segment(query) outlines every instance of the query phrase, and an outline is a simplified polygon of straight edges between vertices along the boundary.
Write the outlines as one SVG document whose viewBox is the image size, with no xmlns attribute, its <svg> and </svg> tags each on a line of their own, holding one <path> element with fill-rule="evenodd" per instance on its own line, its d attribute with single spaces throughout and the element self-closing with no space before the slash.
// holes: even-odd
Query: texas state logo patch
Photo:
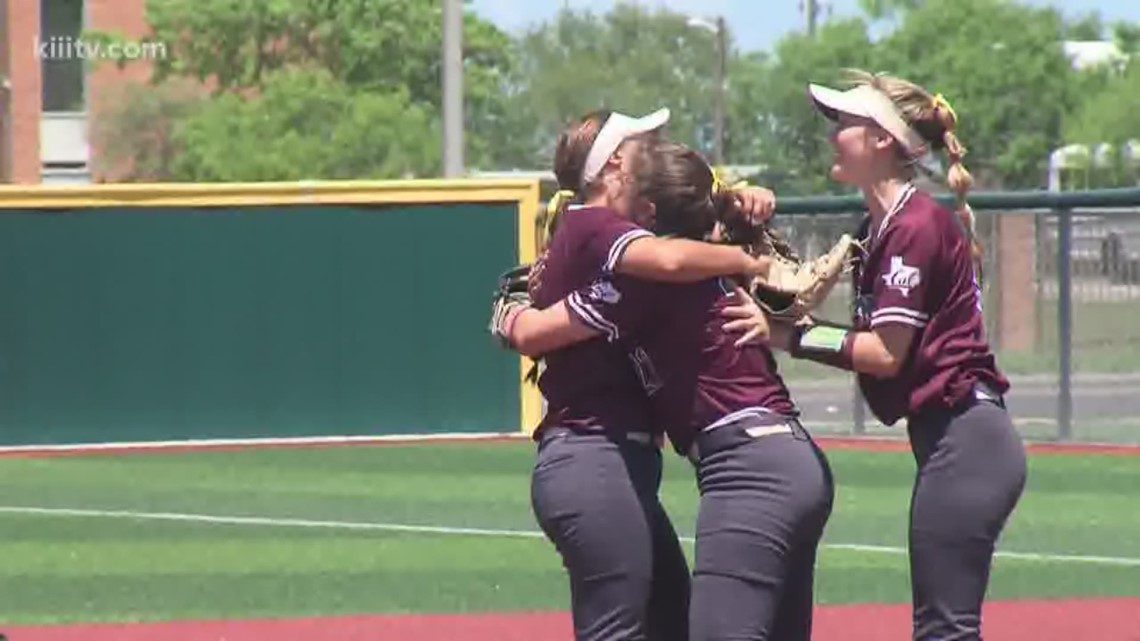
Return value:
<svg viewBox="0 0 1140 641">
<path fill-rule="evenodd" d="M 599 301 L 608 304 L 617 304 L 621 299 L 621 293 L 607 280 L 597 280 L 590 286 L 589 293 L 589 299 Z"/>
<path fill-rule="evenodd" d="M 890 261 L 889 271 L 881 276 L 887 288 L 899 291 L 904 297 L 909 296 L 909 292 L 918 287 L 921 282 L 921 272 L 917 267 L 909 266 L 904 263 L 902 256 L 893 256 Z"/>
</svg>

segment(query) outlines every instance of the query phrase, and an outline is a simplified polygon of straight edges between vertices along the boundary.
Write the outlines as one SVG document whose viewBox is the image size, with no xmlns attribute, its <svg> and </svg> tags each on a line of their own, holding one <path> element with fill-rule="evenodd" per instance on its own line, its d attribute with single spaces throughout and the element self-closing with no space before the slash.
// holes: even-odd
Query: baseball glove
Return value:
<svg viewBox="0 0 1140 641">
<path fill-rule="evenodd" d="M 491 320 L 488 329 L 504 348 L 509 346 L 507 339 L 508 330 L 506 326 L 511 310 L 517 307 L 530 305 L 531 301 L 528 289 L 531 270 L 531 264 L 520 264 L 501 274 L 498 281 L 498 286 L 493 296 Z"/>
<path fill-rule="evenodd" d="M 770 257 L 771 262 L 767 276 L 755 278 L 752 284 L 752 293 L 762 308 L 771 316 L 794 319 L 798 319 L 810 313 L 822 304 L 849 265 L 851 250 L 855 243 L 850 235 L 844 234 L 828 252 L 815 259 L 806 261 L 799 258 L 783 239 L 764 226 L 760 231 L 758 240 L 750 248 L 754 255 L 764 255 Z"/>
</svg>

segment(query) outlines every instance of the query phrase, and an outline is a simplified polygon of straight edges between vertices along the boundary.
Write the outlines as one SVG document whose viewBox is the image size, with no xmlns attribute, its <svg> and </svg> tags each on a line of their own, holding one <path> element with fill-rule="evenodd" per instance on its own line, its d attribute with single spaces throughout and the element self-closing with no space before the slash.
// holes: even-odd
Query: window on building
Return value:
<svg viewBox="0 0 1140 641">
<path fill-rule="evenodd" d="M 83 27 L 84 0 L 40 0 L 41 27 L 38 53 L 41 57 L 43 112 L 85 111 L 85 62 L 76 49 Z"/>
</svg>

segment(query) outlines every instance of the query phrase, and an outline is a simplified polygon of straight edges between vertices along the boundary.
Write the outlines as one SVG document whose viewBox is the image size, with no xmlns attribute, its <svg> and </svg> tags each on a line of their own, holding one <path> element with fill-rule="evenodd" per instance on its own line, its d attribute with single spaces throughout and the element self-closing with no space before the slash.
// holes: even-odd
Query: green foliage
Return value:
<svg viewBox="0 0 1140 641">
<path fill-rule="evenodd" d="M 222 94 L 184 121 L 177 135 L 184 149 L 174 169 L 178 179 L 198 181 L 241 181 L 370 178 L 429 174 L 440 163 L 437 128 L 430 112 L 413 103 L 408 95 L 398 91 L 382 93 L 350 88 L 325 71 L 283 70 L 265 74 L 262 92 L 254 98 L 232 93 Z"/>
<path fill-rule="evenodd" d="M 285 180 L 304 169 L 308 177 L 431 175 L 438 171 L 441 27 L 440 3 L 430 0 L 148 0 L 153 40 L 165 43 L 169 54 L 155 63 L 155 88 L 175 78 L 201 81 L 215 94 L 200 114 L 196 104 L 157 106 L 162 96 L 117 109 L 118 156 L 128 158 L 137 145 L 138 177 L 254 176 Z M 859 0 L 865 17 L 822 22 L 813 37 L 790 33 L 770 53 L 734 51 L 729 24 L 727 60 L 726 161 L 767 167 L 760 178 L 785 193 L 817 193 L 845 189 L 829 179 L 828 123 L 811 109 L 804 92 L 807 82 L 835 83 L 842 67 L 858 67 L 895 74 L 947 95 L 961 116 L 960 135 L 971 152 L 966 162 L 983 188 L 1035 188 L 1043 185 L 1049 151 L 1071 141 L 1135 137 L 1135 72 L 1107 67 L 1074 72 L 1062 51 L 1062 40 L 1113 37 L 1124 52 L 1140 52 L 1140 24 L 1105 24 L 1095 12 L 1064 21 L 1057 10 L 1039 8 L 1017 0 Z M 636 114 L 668 105 L 673 111 L 669 135 L 711 154 L 717 83 L 717 37 L 679 13 L 620 2 L 606 14 L 564 9 L 552 19 L 513 38 L 468 11 L 464 35 L 466 165 L 478 169 L 548 168 L 558 130 L 568 121 L 601 106 Z M 298 105 L 369 121 L 354 138 L 318 117 L 305 118 L 291 110 Z M 262 140 L 290 142 L 283 159 L 262 158 L 276 145 L 236 145 L 255 136 L 237 133 L 229 118 L 248 123 Z M 286 116 L 268 114 L 267 92 L 275 84 L 274 99 L 285 103 Z M 337 135 L 352 139 L 330 150 L 327 141 Z M 298 165 L 296 148 L 315 161 Z M 372 140 L 372 152 L 354 144 L 357 140 Z M 286 79 L 300 80 L 299 87 L 285 89 Z M 174 167 L 169 155 L 187 156 Z"/>
<path fill-rule="evenodd" d="M 1119 49 L 1125 54 L 1134 56 L 1140 54 L 1140 23 L 1117 22 L 1113 25 L 1112 32 L 1113 40 Z"/>
<path fill-rule="evenodd" d="M 1104 145 L 1105 155 L 1094 165 L 1093 154 L 1084 154 L 1085 166 L 1080 171 L 1083 178 L 1082 185 L 1088 187 L 1114 187 L 1140 184 L 1140 158 L 1126 156 L 1124 150 L 1129 143 L 1140 149 L 1140 63 L 1132 62 L 1122 71 L 1107 73 L 1107 77 L 1096 90 L 1089 92 L 1065 123 L 1065 134 L 1068 142 L 1086 145 L 1093 150 Z"/>
<path fill-rule="evenodd" d="M 772 81 L 773 59 L 764 52 L 753 52 L 734 57 L 728 64 L 729 91 L 727 101 L 725 154 L 727 159 L 734 164 L 768 164 L 772 161 L 767 152 L 774 123 L 768 108 Z"/>
<path fill-rule="evenodd" d="M 1098 12 L 1090 12 L 1070 21 L 1064 26 L 1065 38 L 1069 40 L 1082 41 L 1093 41 L 1102 40 L 1104 33 L 1105 27 L 1102 19 Z"/>
<path fill-rule="evenodd" d="M 1045 184 L 1045 162 L 1050 152 L 1063 143 L 1061 124 L 1077 97 L 1076 78 L 1061 47 L 1064 25 L 1058 13 L 1003 0 L 927 0 L 861 3 L 870 19 L 897 17 L 895 27 L 876 42 L 871 41 L 866 23 L 860 18 L 824 23 L 813 38 L 794 33 L 781 40 L 763 75 L 745 85 L 754 108 L 765 123 L 749 150 L 771 167 L 765 181 L 788 193 L 820 193 L 842 189 L 829 180 L 830 150 L 826 140 L 827 122 L 810 108 L 804 93 L 807 82 L 834 83 L 843 67 L 860 67 L 906 78 L 949 97 L 960 117 L 959 134 L 971 152 L 967 162 L 982 188 L 1035 188 Z"/>
<path fill-rule="evenodd" d="M 179 162 L 185 150 L 183 144 L 176 136 L 176 130 L 180 123 L 200 109 L 205 101 L 204 90 L 197 84 L 184 79 L 175 79 L 154 87 L 136 84 L 121 86 L 105 97 L 96 110 L 100 117 L 93 119 L 91 136 L 96 147 L 102 151 L 95 157 L 95 169 L 99 174 L 112 181 L 161 181 L 175 178 L 175 165 Z"/>
<path fill-rule="evenodd" d="M 1100 143 L 1121 144 L 1127 140 L 1140 138 L 1140 63 L 1134 62 L 1122 71 L 1111 74 L 1100 90 L 1087 96 L 1066 122 L 1066 139 L 1071 142 L 1091 144 Z"/>
<path fill-rule="evenodd" d="M 663 10 L 652 11 L 635 5 L 619 4 L 606 16 L 564 9 L 552 20 L 523 33 L 517 44 L 515 58 L 518 65 L 509 83 L 512 101 L 517 110 L 511 123 L 514 138 L 499 161 L 508 166 L 549 166 L 556 134 L 565 123 L 589 111 L 606 107 L 629 113 L 647 112 L 668 105 L 674 114 L 668 129 L 673 137 L 708 151 L 712 148 L 713 109 L 716 91 L 716 46 L 713 33 L 686 24 L 686 16 Z"/>
<path fill-rule="evenodd" d="M 55 514 L 1 513 L 0 616 L 7 624 L 25 623 L 288 617 L 340 614 L 565 609 L 570 594 L 557 552 L 538 530 L 530 505 L 528 487 L 534 454 L 533 443 L 424 444 L 395 447 L 254 448 L 228 452 L 69 456 L 50 459 L 8 457 L 0 459 L 0 505 L 150 512 L 153 518 L 78 517 Z M 1068 561 L 1044 555 L 1099 555 L 1135 559 L 1140 553 L 1140 513 L 1135 508 L 1136 459 L 1130 456 L 1031 455 L 1028 487 L 999 542 L 999 551 L 1042 554 L 1036 559 L 1000 557 L 994 565 L 992 592 L 995 599 L 1140 594 L 1134 565 Z M 914 460 L 909 453 L 827 449 L 838 486 L 818 565 L 819 603 L 908 602 L 906 527 Z M 687 460 L 666 452 L 661 496 L 680 535 L 692 537 L 699 504 L 693 469 Z M 384 524 L 525 531 L 530 536 L 494 536 L 384 531 Z M 241 525 L 155 518 L 157 512 L 266 519 Z M 329 623 L 314 639 L 338 638 Z M 834 547 L 854 544 L 889 549 L 853 550 Z"/>
<path fill-rule="evenodd" d="M 858 5 L 869 18 L 877 20 L 882 19 L 888 19 L 898 14 L 904 13 L 922 6 L 924 0 L 858 0 Z"/>
<path fill-rule="evenodd" d="M 150 0 L 147 14 L 157 40 L 169 43 L 172 54 L 155 66 L 159 80 L 175 73 L 214 81 L 220 91 L 262 86 L 266 74 L 288 66 L 314 66 L 322 68 L 347 85 L 377 91 L 408 91 L 413 102 L 438 103 L 440 96 L 440 55 L 442 38 L 440 2 L 431 0 L 290 0 Z M 507 37 L 490 24 L 467 15 L 464 48 L 465 64 L 469 72 L 482 72 L 505 63 Z"/>
<path fill-rule="evenodd" d="M 826 23 L 819 28 L 815 39 L 799 34 L 788 36 L 781 41 L 776 50 L 777 62 L 770 67 L 756 97 L 763 101 L 757 106 L 766 116 L 762 132 L 761 155 L 771 171 L 765 175 L 765 182 L 774 186 L 780 193 L 799 194 L 820 193 L 842 189 L 829 178 L 832 154 L 827 138 L 830 123 L 812 108 L 807 92 L 808 83 L 835 84 L 842 67 L 869 66 L 873 50 L 865 22 L 857 18 Z"/>
<path fill-rule="evenodd" d="M 1114 187 L 1140 184 L 1140 158 L 1128 156 L 1125 152 L 1127 144 L 1140 145 L 1140 25 L 1118 22 L 1111 26 L 1112 40 L 1123 55 L 1123 59 L 1114 59 L 1080 72 L 1075 82 L 1080 100 L 1067 116 L 1064 123 L 1065 142 L 1086 145 L 1089 150 L 1099 149 L 1098 153 L 1070 154 L 1070 165 L 1083 162 L 1084 166 L 1067 172 L 1070 180 L 1083 187 Z"/>
<path fill-rule="evenodd" d="M 1071 84 L 1074 73 L 1062 49 L 1063 23 L 1056 10 L 1036 8 L 1003 0 L 930 0 L 907 14 L 898 29 L 880 43 L 876 66 L 918 83 L 932 91 L 942 93 L 951 101 L 960 118 L 959 134 L 971 153 L 967 163 L 983 186 L 991 188 L 1036 188 L 1044 186 L 1046 160 L 1050 152 L 1062 143 L 1061 128 L 1064 115 L 1074 102 Z"/>
<path fill-rule="evenodd" d="M 168 56 L 155 62 L 153 87 L 181 78 L 192 78 L 211 88 L 214 95 L 204 110 L 184 118 L 177 134 L 182 154 L 176 166 L 161 165 L 161 178 L 192 180 L 288 180 L 300 176 L 315 179 L 418 176 L 437 174 L 440 165 L 438 136 L 442 35 L 440 3 L 427 0 L 150 0 L 146 9 L 153 40 L 166 43 Z M 494 117 L 509 113 L 501 90 L 510 55 L 508 36 L 487 22 L 466 14 L 464 36 L 465 99 L 469 121 L 468 138 L 476 160 L 492 145 L 481 136 Z M 162 128 L 161 119 L 140 118 L 139 110 L 124 104 L 108 116 L 126 136 L 128 125 L 143 130 Z"/>
</svg>

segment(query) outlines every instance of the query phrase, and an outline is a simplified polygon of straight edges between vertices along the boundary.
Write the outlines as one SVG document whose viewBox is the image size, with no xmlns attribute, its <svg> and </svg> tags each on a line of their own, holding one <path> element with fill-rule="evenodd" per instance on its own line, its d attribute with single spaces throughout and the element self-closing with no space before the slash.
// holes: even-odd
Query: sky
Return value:
<svg viewBox="0 0 1140 641">
<path fill-rule="evenodd" d="M 737 46 L 743 51 L 768 50 L 787 32 L 803 29 L 804 19 L 800 9 L 801 0 L 638 0 L 638 4 L 650 7 L 661 7 L 707 19 L 722 15 L 730 25 Z M 552 18 L 562 6 L 604 13 L 614 6 L 616 0 L 472 0 L 471 5 L 475 12 L 507 31 L 515 33 L 529 26 Z M 1140 0 L 1020 0 L 1030 5 L 1058 7 L 1067 16 L 1080 16 L 1094 11 L 1100 14 L 1106 24 L 1118 19 L 1140 23 Z M 819 0 L 824 7 L 824 15 L 845 16 L 858 14 L 857 0 Z"/>
</svg>

